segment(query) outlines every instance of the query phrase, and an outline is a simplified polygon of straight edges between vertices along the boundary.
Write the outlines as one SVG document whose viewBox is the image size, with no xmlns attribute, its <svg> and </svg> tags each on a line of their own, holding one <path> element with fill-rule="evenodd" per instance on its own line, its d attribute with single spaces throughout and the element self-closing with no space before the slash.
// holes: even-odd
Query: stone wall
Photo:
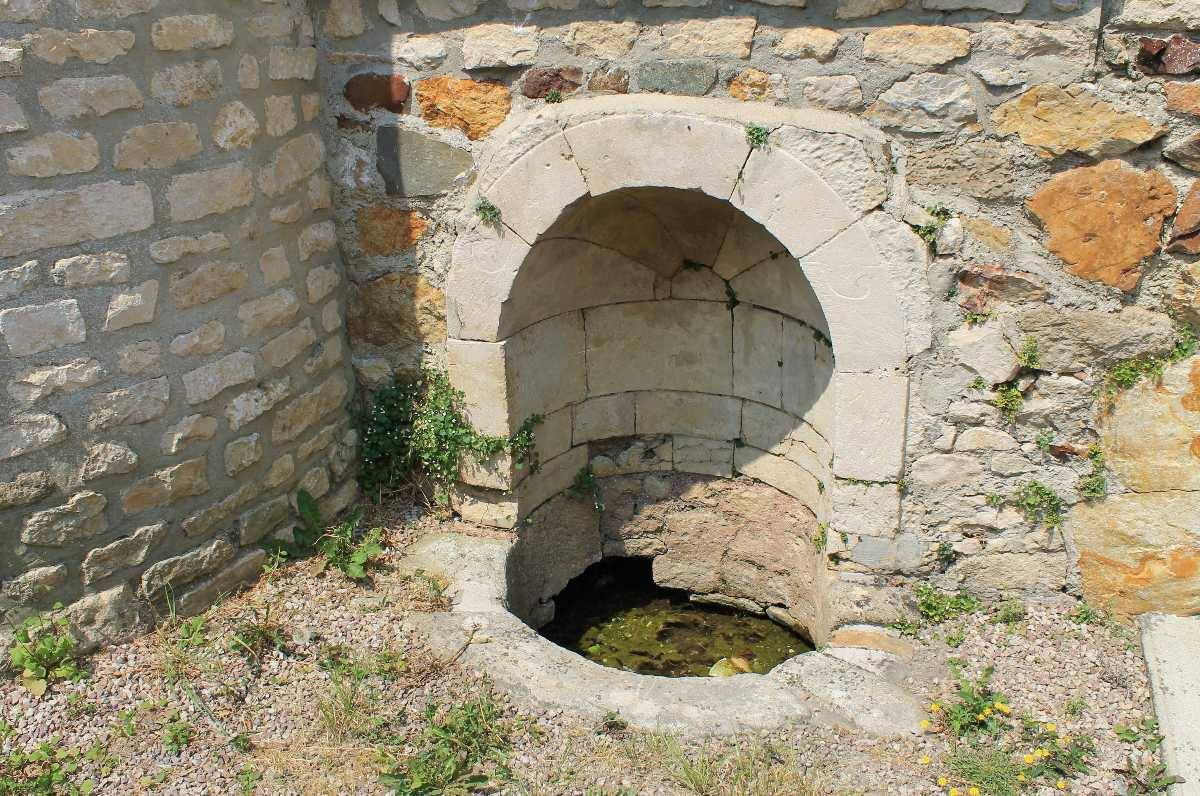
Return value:
<svg viewBox="0 0 1200 796">
<path fill-rule="evenodd" d="M 0 429 L 0 616 L 15 622 L 22 614 L 62 601 L 87 644 L 116 640 L 145 625 L 171 594 L 179 614 L 190 614 L 259 572 L 263 554 L 256 543 L 290 518 L 292 496 L 299 486 L 325 498 L 330 513 L 353 499 L 352 437 L 344 408 L 352 392 L 344 332 L 344 292 L 331 207 L 334 193 L 324 170 L 327 148 L 317 128 L 322 105 L 311 17 L 304 3 L 150 0 L 7 0 L 0 5 L 0 369 L 4 422 Z"/>
<path fill-rule="evenodd" d="M 852 159 L 828 158 L 821 179 L 859 212 L 876 208 L 865 224 L 907 319 L 898 333 L 878 312 L 863 311 L 857 350 L 840 357 L 843 369 L 901 341 L 901 363 L 867 378 L 847 379 L 838 401 L 865 401 L 879 425 L 859 430 L 858 460 L 826 484 L 833 522 L 828 553 L 838 590 L 879 595 L 910 577 L 981 592 L 1070 590 L 1125 613 L 1152 606 L 1192 613 L 1200 596 L 1200 525 L 1195 518 L 1196 413 L 1189 380 L 1197 358 L 1169 366 L 1163 379 L 1100 401 L 1109 370 L 1126 359 L 1166 354 L 1177 340 L 1176 321 L 1197 322 L 1196 232 L 1200 227 L 1199 13 L 1177 0 L 795 0 L 789 3 L 550 0 L 333 1 L 318 11 L 318 39 L 328 69 L 326 126 L 337 193 L 338 233 L 348 260 L 351 348 L 357 373 L 368 384 L 423 363 L 445 364 L 446 300 L 452 337 L 502 341 L 527 321 L 484 337 L 473 330 L 559 302 L 599 286 L 572 278 L 515 283 L 489 307 L 471 300 L 478 283 L 454 282 L 452 249 L 479 234 L 470 206 L 482 195 L 502 206 L 511 239 L 488 242 L 497 267 L 528 273 L 512 247 L 537 238 L 574 199 L 568 181 L 545 178 L 558 164 L 498 181 L 497 175 L 551 133 L 568 125 L 576 103 L 607 96 L 606 113 L 619 114 L 625 96 L 672 94 L 812 111 L 811 129 L 841 129 L 822 110 L 855 118 L 880 131 L 872 162 L 885 164 L 880 192 Z M 657 134 L 648 132 L 641 158 L 688 167 L 724 153 L 684 143 L 689 132 L 663 119 Z M 1064 527 L 1047 528 L 1018 509 L 1014 493 L 1033 480 L 1050 487 L 1064 502 Z M 553 381 L 511 368 L 488 376 L 473 359 L 458 369 L 503 392 Z M 1079 488 L 1094 444 L 1106 454 L 1107 497 L 1086 499 Z M 868 461 L 870 440 L 899 423 L 902 467 Z M 517 495 L 534 506 L 559 491 L 589 456 L 581 451 L 541 488 Z M 1013 423 L 994 406 L 1000 385 L 1014 386 L 1024 399 Z M 927 209 L 941 205 L 950 217 L 928 246 L 910 230 L 938 228 Z M 600 279 L 605 290 L 637 290 L 631 278 Z M 643 164 L 622 159 L 630 146 L 609 161 L 614 175 Z M 518 518 L 515 509 L 475 517 L 509 525 Z M 594 201 L 603 200 L 605 179 L 585 174 Z M 1017 355 L 1035 339 L 1039 360 L 1030 368 Z M 657 111 L 643 101 L 636 109 L 652 131 Z M 521 421 L 516 411 L 498 417 L 501 430 Z M 856 343 L 832 330 L 833 350 Z"/>
</svg>

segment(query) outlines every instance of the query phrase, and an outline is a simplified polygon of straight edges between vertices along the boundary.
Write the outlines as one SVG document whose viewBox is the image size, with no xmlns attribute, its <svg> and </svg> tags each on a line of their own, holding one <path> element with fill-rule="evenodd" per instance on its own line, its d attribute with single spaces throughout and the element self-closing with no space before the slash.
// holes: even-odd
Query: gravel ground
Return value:
<svg viewBox="0 0 1200 796">
<path fill-rule="evenodd" d="M 305 560 L 280 566 L 249 591 L 215 607 L 204 616 L 203 635 L 187 647 L 178 623 L 169 622 L 153 635 L 101 652 L 87 661 L 89 676 L 80 682 L 56 684 L 40 701 L 11 679 L 0 682 L 0 752 L 27 751 L 43 741 L 80 752 L 74 783 L 90 780 L 97 794 L 370 794 L 390 792 L 377 777 L 390 761 L 405 760 L 421 750 L 427 704 L 444 710 L 490 693 L 485 673 L 470 672 L 455 662 L 434 660 L 406 618 L 416 611 L 438 610 L 444 605 L 435 580 L 399 576 L 391 568 L 412 540 L 445 524 L 395 504 L 375 511 L 369 522 L 389 529 L 384 564 L 361 586 Z M 1029 793 L 1126 793 L 1126 759 L 1143 768 L 1156 761 L 1153 741 L 1123 741 L 1114 732 L 1115 725 L 1137 725 L 1152 715 L 1145 669 L 1133 632 L 1111 624 L 1077 624 L 1068 617 L 1076 603 L 1066 600 L 1028 606 L 1026 618 L 1004 626 L 987 609 L 920 631 L 907 685 L 932 705 L 929 733 L 917 739 L 881 742 L 827 726 L 807 726 L 765 736 L 692 742 L 628 731 L 617 721 L 597 728 L 551 712 L 521 713 L 498 694 L 492 727 L 511 742 L 507 778 L 495 763 L 485 767 L 495 784 L 477 787 L 478 792 L 525 794 L 659 794 L 954 793 L 972 796 L 970 783 L 952 773 L 949 760 L 957 747 L 944 728 L 946 709 L 959 701 L 947 659 L 959 659 L 970 678 L 993 665 L 992 687 L 1012 709 L 1008 727 L 991 736 L 1018 763 L 1058 735 L 1094 741 L 1090 772 L 1055 785 L 1054 779 L 1025 784 Z M 259 656 L 245 650 L 253 627 L 277 634 L 281 648 L 268 643 Z M 1036 744 L 1020 734 L 1021 716 L 1045 734 Z M 7 777 L 19 776 L 0 759 L 0 794 Z"/>
</svg>

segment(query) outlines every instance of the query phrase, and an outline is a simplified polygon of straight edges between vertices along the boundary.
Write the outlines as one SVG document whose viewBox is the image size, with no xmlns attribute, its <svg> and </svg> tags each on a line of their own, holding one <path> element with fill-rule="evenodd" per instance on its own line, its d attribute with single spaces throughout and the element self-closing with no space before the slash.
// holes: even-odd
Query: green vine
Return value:
<svg viewBox="0 0 1200 796">
<path fill-rule="evenodd" d="M 449 377 L 444 371 L 425 369 L 416 379 L 376 390 L 368 404 L 355 411 L 355 423 L 360 435 L 359 482 L 365 493 L 379 500 L 385 490 L 399 487 L 422 477 L 433 483 L 436 500 L 445 504 L 450 486 L 459 479 L 461 467 L 468 459 L 480 462 L 504 452 L 510 453 L 516 468 L 528 467 L 532 473 L 538 470 L 533 429 L 543 420 L 539 415 L 528 417 L 511 437 L 482 434 L 471 426 L 463 411 L 464 395 L 451 385 Z"/>
<path fill-rule="evenodd" d="M 599 485 L 589 466 L 585 466 L 577 472 L 572 484 L 567 490 L 568 494 L 576 498 L 590 500 L 593 510 L 597 513 L 603 513 L 604 505 Z"/>
</svg>

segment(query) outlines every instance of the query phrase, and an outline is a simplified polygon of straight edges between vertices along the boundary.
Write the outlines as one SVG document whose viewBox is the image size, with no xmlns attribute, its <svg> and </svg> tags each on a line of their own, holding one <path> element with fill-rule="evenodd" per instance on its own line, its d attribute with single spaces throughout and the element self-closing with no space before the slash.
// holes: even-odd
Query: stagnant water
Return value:
<svg viewBox="0 0 1200 796">
<path fill-rule="evenodd" d="M 805 639 L 765 617 L 716 606 L 690 602 L 686 592 L 661 588 L 652 581 L 650 559 L 610 558 L 596 564 L 571 581 L 555 599 L 556 618 L 540 630 L 543 636 L 600 664 L 645 674 L 668 676 L 703 676 L 746 672 L 765 673 L 783 661 L 813 648 Z"/>
</svg>

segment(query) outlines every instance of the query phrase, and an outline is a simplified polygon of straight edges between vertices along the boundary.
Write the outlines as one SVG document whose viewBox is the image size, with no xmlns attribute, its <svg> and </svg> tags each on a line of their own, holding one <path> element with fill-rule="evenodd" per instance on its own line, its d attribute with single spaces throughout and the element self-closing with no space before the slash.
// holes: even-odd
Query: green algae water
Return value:
<svg viewBox="0 0 1200 796">
<path fill-rule="evenodd" d="M 744 672 L 765 673 L 786 659 L 813 649 L 802 637 L 767 618 L 727 608 L 690 602 L 686 592 L 661 588 L 652 582 L 650 559 L 614 558 L 597 563 L 575 579 L 555 598 L 556 618 L 540 630 L 541 635 L 602 665 L 650 675 L 669 676 L 708 676 L 712 673 L 733 674 Z"/>
</svg>

